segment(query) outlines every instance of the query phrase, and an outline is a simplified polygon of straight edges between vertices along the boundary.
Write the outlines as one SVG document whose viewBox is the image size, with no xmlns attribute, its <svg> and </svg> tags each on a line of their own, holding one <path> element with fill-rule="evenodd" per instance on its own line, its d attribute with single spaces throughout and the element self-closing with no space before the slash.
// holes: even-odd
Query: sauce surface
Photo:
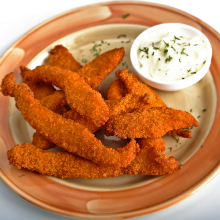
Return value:
<svg viewBox="0 0 220 220">
<path fill-rule="evenodd" d="M 157 32 L 149 32 L 148 37 L 144 39 L 140 42 L 138 58 L 141 70 L 142 68 L 146 75 L 158 80 L 167 81 L 171 81 L 182 80 L 186 78 L 191 76 L 201 69 L 206 62 L 208 50 L 204 42 L 199 35 L 192 38 L 185 36 L 179 36 L 169 32 L 168 33 L 156 31 Z"/>
</svg>

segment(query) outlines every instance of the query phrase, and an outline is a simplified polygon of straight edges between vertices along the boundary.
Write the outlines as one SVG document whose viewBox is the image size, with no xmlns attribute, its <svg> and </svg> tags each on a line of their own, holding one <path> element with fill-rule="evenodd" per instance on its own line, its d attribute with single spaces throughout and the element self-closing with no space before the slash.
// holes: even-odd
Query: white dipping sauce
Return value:
<svg viewBox="0 0 220 220">
<path fill-rule="evenodd" d="M 149 76 L 155 79 L 166 81 L 171 81 L 182 80 L 193 75 L 202 68 L 206 61 L 208 51 L 206 46 L 203 40 L 198 36 L 191 38 L 187 38 L 187 36 L 179 36 L 172 33 L 166 33 L 157 31 L 155 32 L 149 32 L 148 37 L 144 39 L 140 42 L 138 58 L 141 69 L 145 72 L 146 76 Z"/>
</svg>

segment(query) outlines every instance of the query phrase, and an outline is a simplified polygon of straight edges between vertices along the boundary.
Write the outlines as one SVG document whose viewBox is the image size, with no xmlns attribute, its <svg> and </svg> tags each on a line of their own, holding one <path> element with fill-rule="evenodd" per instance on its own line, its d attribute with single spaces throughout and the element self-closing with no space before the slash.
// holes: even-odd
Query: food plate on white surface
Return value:
<svg viewBox="0 0 220 220">
<path fill-rule="evenodd" d="M 38 26 L 26 34 L 9 49 L 1 59 L 1 79 L 8 73 L 13 71 L 19 82 L 19 65 L 25 65 L 31 68 L 46 62 L 49 50 L 57 44 L 62 44 L 69 49 L 77 60 L 83 64 L 83 60 L 91 61 L 94 57 L 90 50 L 94 43 L 102 44 L 101 52 L 117 47 L 125 46 L 126 56 L 117 69 L 126 67 L 132 71 L 129 59 L 129 52 L 132 41 L 146 28 L 164 22 L 179 22 L 187 24 L 199 29 L 209 38 L 213 48 L 213 57 L 210 70 L 206 76 L 192 87 L 173 93 L 157 91 L 167 105 L 185 111 L 190 111 L 198 119 L 200 126 L 193 131 L 193 139 L 177 141 L 166 136 L 167 156 L 173 155 L 183 164 L 183 168 L 171 175 L 163 177 L 129 176 L 96 180 L 49 178 L 45 176 L 22 169 L 18 170 L 8 164 L 6 152 L 16 144 L 31 141 L 32 131 L 16 109 L 12 100 L 7 97 L 0 96 L 0 100 L 4 107 L 0 115 L 2 123 L 0 128 L 2 144 L 0 155 L 1 170 L 0 175 L 3 182 L 17 194 L 31 203 L 48 211 L 75 218 L 90 218 L 99 219 L 110 218 L 115 219 L 136 217 L 154 212 L 170 206 L 186 198 L 209 181 L 219 172 L 218 167 L 220 150 L 216 139 L 219 133 L 218 123 L 218 86 L 220 82 L 217 74 L 220 70 L 220 66 L 216 61 L 219 56 L 217 33 L 210 27 L 201 21 L 181 11 L 169 7 L 140 2 L 125 2 L 121 3 L 111 2 L 86 7 L 70 11 L 54 18 Z M 104 97 L 111 82 L 115 79 L 113 73 L 100 85 L 100 90 Z M 160 19 L 156 14 L 165 15 Z M 68 20 L 77 21 L 69 24 Z M 58 30 L 55 26 L 60 26 Z M 120 34 L 124 36 L 119 38 Z"/>
</svg>

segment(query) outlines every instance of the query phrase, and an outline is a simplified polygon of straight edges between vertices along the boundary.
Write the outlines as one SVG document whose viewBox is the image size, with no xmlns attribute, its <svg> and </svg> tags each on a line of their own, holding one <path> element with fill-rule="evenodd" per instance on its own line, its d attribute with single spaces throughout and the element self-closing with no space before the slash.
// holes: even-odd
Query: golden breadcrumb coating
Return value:
<svg viewBox="0 0 220 220">
<path fill-rule="evenodd" d="M 9 83 L 10 87 L 13 85 L 15 88 L 10 91 L 14 91 L 14 95 L 17 107 L 21 112 L 21 114 L 28 123 L 42 135 L 58 146 L 69 152 L 74 153 L 80 156 L 90 160 L 97 164 L 110 165 L 117 167 L 125 167 L 135 158 L 136 154 L 139 150 L 135 145 L 131 145 L 127 144 L 125 147 L 114 150 L 114 149 L 105 147 L 88 129 L 72 120 L 63 118 L 62 116 L 55 113 L 49 110 L 41 105 L 39 100 L 34 99 L 33 94 L 28 86 L 24 83 L 19 85 L 15 84 L 16 83 L 12 84 L 12 80 L 14 80 L 13 74 L 7 74 L 3 80 L 3 84 Z"/>
<path fill-rule="evenodd" d="M 49 62 L 51 66 L 56 66 L 61 68 L 70 70 L 74 72 L 76 72 L 83 67 L 82 66 L 79 62 L 78 63 L 75 59 L 70 52 L 69 52 L 67 48 L 62 45 L 56 45 L 50 52 L 51 56 L 49 58 Z"/>
<path fill-rule="evenodd" d="M 119 99 L 123 97 L 128 93 L 127 89 L 124 84 L 122 80 L 118 79 L 114 80 L 110 86 L 109 90 L 107 92 L 107 98 L 108 100 L 112 100 Z"/>
<path fill-rule="evenodd" d="M 76 73 L 78 74 L 85 79 L 86 83 L 92 87 L 92 88 L 97 89 L 99 85 L 106 77 L 108 75 L 119 65 L 122 60 L 124 56 L 124 48 L 122 47 L 120 48 L 116 48 L 112 50 L 110 50 L 98 56 L 93 60 L 87 64 Z"/>
<path fill-rule="evenodd" d="M 26 80 L 37 81 L 42 81 L 51 83 L 56 86 L 60 88 L 65 93 L 67 102 L 71 108 L 77 111 L 78 113 L 92 121 L 96 126 L 100 126 L 104 124 L 108 120 L 109 116 L 109 111 L 107 106 L 104 101 L 104 100 L 99 92 L 93 90 L 78 74 L 73 72 L 69 70 L 62 69 L 58 67 L 46 65 L 42 65 L 35 68 L 32 72 L 31 76 L 26 75 Z"/>
<path fill-rule="evenodd" d="M 22 66 L 20 66 L 21 73 L 20 73 L 23 78 L 23 82 L 27 84 L 30 88 L 34 94 L 35 99 L 36 99 L 40 100 L 49 95 L 54 94 L 52 93 L 56 90 L 55 89 L 52 84 L 43 82 L 34 82 L 25 80 L 25 76 L 26 74 L 31 75 L 31 70 L 26 67 Z"/>
<path fill-rule="evenodd" d="M 15 147 L 8 151 L 7 156 L 9 163 L 19 169 L 24 168 L 46 175 L 64 178 L 70 178 L 81 177 L 87 179 L 89 179 L 120 176 L 124 174 L 131 175 L 135 175 L 139 174 L 144 175 L 165 175 L 170 174 L 174 172 L 178 169 L 179 163 L 172 157 L 168 158 L 167 156 L 162 154 L 161 149 L 164 144 L 163 139 L 146 139 L 145 143 L 142 144 L 140 152 L 138 152 L 136 157 L 127 168 L 116 168 L 109 166 L 98 165 L 88 160 L 67 152 L 60 152 L 56 153 L 44 151 L 42 149 L 38 148 L 31 144 L 16 145 Z M 134 140 L 131 140 L 129 144 L 135 145 L 138 147 Z"/>
<path fill-rule="evenodd" d="M 123 139 L 130 138 L 158 138 L 166 134 L 168 131 L 180 129 L 193 126 L 198 127 L 199 124 L 196 120 L 190 113 L 166 107 L 153 107 L 155 108 L 148 109 L 141 112 L 123 113 L 116 115 L 110 117 L 109 121 L 105 124 L 104 131 L 105 135 L 110 136 L 116 136 Z"/>
</svg>

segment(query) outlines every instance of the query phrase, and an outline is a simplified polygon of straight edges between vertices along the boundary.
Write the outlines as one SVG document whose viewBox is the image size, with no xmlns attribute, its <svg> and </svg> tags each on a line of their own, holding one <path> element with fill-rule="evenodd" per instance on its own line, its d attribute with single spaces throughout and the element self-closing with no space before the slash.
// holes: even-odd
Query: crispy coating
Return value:
<svg viewBox="0 0 220 220">
<path fill-rule="evenodd" d="M 55 91 L 54 93 L 50 95 L 45 97 L 40 101 L 41 105 L 52 111 L 53 111 L 62 115 L 66 108 L 61 108 L 63 107 L 67 104 L 66 100 L 65 95 L 62 91 Z M 32 144 L 40 148 L 45 150 L 53 148 L 56 146 L 55 144 L 42 135 L 37 131 L 33 134 Z"/>
<path fill-rule="evenodd" d="M 128 91 L 124 84 L 122 80 L 118 79 L 114 80 L 110 86 L 109 90 L 107 92 L 107 98 L 108 100 L 112 100 L 119 99 L 125 96 L 128 92 Z"/>
<path fill-rule="evenodd" d="M 80 76 L 84 78 L 87 84 L 91 86 L 92 88 L 97 89 L 99 85 L 105 78 L 108 75 L 119 65 L 122 60 L 124 56 L 124 48 L 122 47 L 120 48 L 116 48 L 112 50 L 110 50 L 98 56 L 93 60 L 87 64 L 77 72 Z"/>
<path fill-rule="evenodd" d="M 168 157 L 162 153 L 165 148 L 165 144 L 162 138 L 153 139 L 149 138 L 148 138 L 144 140 L 139 141 L 140 145 L 140 152 L 138 152 L 136 157 L 127 168 L 121 168 L 124 169 L 124 173 L 128 175 L 138 175 L 136 174 L 145 175 L 165 175 L 170 174 L 174 172 L 178 169 L 179 165 L 179 162 L 173 157 Z"/>
<path fill-rule="evenodd" d="M 139 148 L 136 147 L 136 144 L 127 144 L 125 147 L 114 150 L 114 149 L 105 147 L 88 129 L 72 120 L 63 118 L 62 116 L 55 113 L 49 110 L 41 105 L 39 100 L 34 99 L 33 94 L 28 86 L 25 84 L 16 85 L 14 82 L 14 93 L 16 104 L 22 115 L 27 122 L 42 135 L 55 144 L 60 147 L 69 152 L 74 153 L 80 156 L 90 160 L 97 164 L 110 165 L 117 167 L 126 167 L 134 159 Z M 5 84 L 9 80 L 13 80 L 12 74 L 8 74 L 3 80 Z M 12 82 L 9 83 L 12 85 Z"/>
<path fill-rule="evenodd" d="M 141 81 L 139 79 L 136 75 L 129 73 L 127 69 L 123 69 L 125 70 L 120 70 L 116 71 L 116 76 L 120 78 L 119 81 L 116 80 L 117 83 L 111 85 L 111 86 L 108 92 L 110 96 L 111 100 L 105 101 L 108 106 L 110 110 L 110 117 L 114 115 L 120 114 L 123 113 L 130 113 L 136 111 L 142 111 L 145 109 L 149 109 L 153 107 L 161 107 L 166 106 L 161 97 L 153 90 Z M 125 91 L 128 93 L 124 95 Z M 124 83 L 124 88 L 123 86 Z M 123 89 L 120 88 L 122 87 Z"/>
<path fill-rule="evenodd" d="M 77 112 L 75 110 L 71 110 L 67 112 L 63 115 L 64 118 L 73 120 L 78 123 L 82 125 L 88 129 L 91 133 L 95 133 L 97 131 L 102 128 L 102 126 L 98 127 L 91 122 L 87 119 L 83 117 Z"/>
<path fill-rule="evenodd" d="M 188 130 L 187 130 L 177 129 L 179 130 L 175 130 L 169 131 L 168 130 L 167 135 L 171 136 L 175 136 L 176 135 L 180 137 L 191 139 L 192 137 L 192 131 Z"/>
<path fill-rule="evenodd" d="M 122 69 L 124 70 L 120 70 L 116 71 L 116 77 L 117 77 L 123 81 L 125 86 L 130 94 L 134 94 L 142 96 L 146 97 L 145 98 L 145 103 L 148 102 L 149 102 L 149 108 L 152 107 L 159 107 L 166 106 L 162 99 L 157 93 L 144 83 L 137 77 L 137 75 L 132 74 L 126 69 Z"/>
<path fill-rule="evenodd" d="M 23 76 L 23 82 L 27 84 L 30 88 L 34 94 L 35 99 L 36 99 L 40 100 L 49 95 L 54 94 L 52 93 L 56 90 L 55 89 L 50 83 L 40 82 L 34 82 L 25 80 L 25 76 L 26 74 L 31 75 L 31 70 L 26 67 L 22 66 L 20 67 L 21 73 L 22 78 Z"/>
<path fill-rule="evenodd" d="M 56 66 L 61 68 L 70 70 L 74 72 L 76 72 L 83 67 L 82 66 L 82 65 L 76 61 L 74 57 L 72 55 L 68 50 L 67 48 L 62 45 L 56 45 L 50 52 L 51 56 L 49 58 L 49 62 L 51 66 Z"/>
<path fill-rule="evenodd" d="M 130 113 L 136 111 L 143 111 L 144 109 L 148 109 L 152 107 L 154 107 L 150 104 L 150 100 L 147 98 L 145 97 L 148 97 L 148 94 L 146 94 L 142 96 L 136 94 L 132 94 L 128 93 L 126 96 L 116 100 L 106 100 L 106 104 L 108 105 L 110 113 L 110 117 L 114 115 L 120 114 L 123 113 Z"/>
<path fill-rule="evenodd" d="M 164 140 L 161 138 L 138 138 L 140 139 L 136 139 L 136 140 L 140 147 L 141 148 L 147 145 L 147 146 L 154 147 L 159 152 L 163 153 L 166 149 Z"/>
<path fill-rule="evenodd" d="M 40 101 L 42 105 L 52 111 L 54 111 L 58 109 L 63 106 L 67 105 L 66 96 L 65 98 L 65 93 L 60 90 L 55 91 L 53 94 L 52 94 L 45 97 Z"/>
<path fill-rule="evenodd" d="M 54 85 L 58 87 L 65 92 L 67 102 L 71 108 L 76 110 L 79 114 L 87 118 L 92 122 L 98 127 L 103 125 L 108 120 L 109 116 L 109 111 L 107 106 L 104 101 L 104 100 L 99 92 L 93 90 L 84 80 L 84 79 L 77 74 L 69 70 L 62 69 L 58 67 L 46 65 L 42 65 L 37 67 L 33 70 L 31 75 L 26 75 L 26 80 L 39 81 L 43 81 L 48 83 L 52 83 Z"/>
<path fill-rule="evenodd" d="M 141 147 L 141 151 L 137 153 L 137 156 L 131 163 L 127 168 L 115 168 L 110 166 L 106 166 L 98 165 L 90 161 L 73 154 L 66 152 L 60 152 L 56 153 L 44 151 L 42 149 L 38 148 L 31 144 L 16 145 L 15 147 L 8 151 L 7 156 L 9 163 L 19 169 L 24 168 L 46 175 L 64 178 L 70 178 L 81 177 L 87 179 L 101 178 L 108 177 L 113 177 L 120 176 L 124 174 L 133 175 L 139 174 L 144 175 L 164 175 L 169 174 L 175 172 L 178 168 L 179 163 L 172 157 L 168 158 L 160 152 L 156 146 L 157 143 L 162 141 L 155 139 L 156 140 L 149 139 L 148 144 L 147 142 Z M 134 140 L 131 140 L 129 144 L 137 145 Z"/>
<path fill-rule="evenodd" d="M 56 144 L 55 144 L 42 135 L 37 131 L 33 134 L 32 144 L 35 146 L 44 150 L 46 150 L 56 147 Z"/>
<path fill-rule="evenodd" d="M 109 121 L 105 124 L 104 131 L 105 135 L 109 136 L 113 135 L 123 139 L 130 138 L 158 138 L 166 134 L 168 131 L 180 129 L 187 127 L 192 126 L 198 127 L 199 124 L 196 120 L 190 113 L 166 107 L 155 107 L 141 112 L 123 113 L 116 115 L 112 116 Z"/>
</svg>

